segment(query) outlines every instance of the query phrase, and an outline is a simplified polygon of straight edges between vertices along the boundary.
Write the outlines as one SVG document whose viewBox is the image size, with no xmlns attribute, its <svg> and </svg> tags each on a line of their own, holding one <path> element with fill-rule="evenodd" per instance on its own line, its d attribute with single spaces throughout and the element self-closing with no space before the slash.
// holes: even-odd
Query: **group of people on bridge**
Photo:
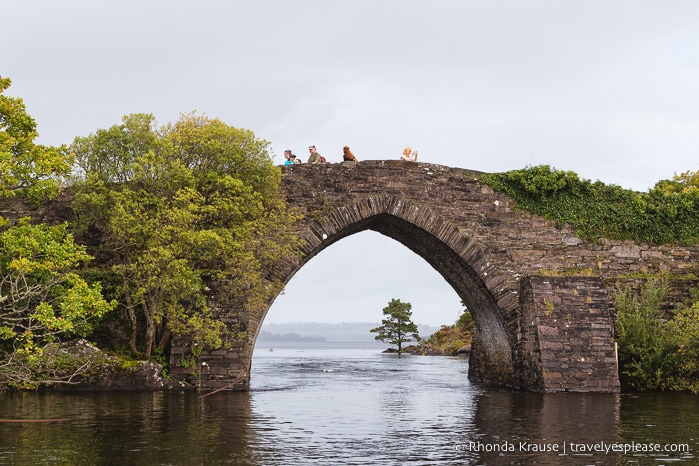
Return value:
<svg viewBox="0 0 699 466">
<path fill-rule="evenodd" d="M 310 155 L 307 163 L 324 163 L 327 161 L 316 149 L 315 144 L 308 147 Z M 401 159 L 412 162 L 417 162 L 418 154 L 417 150 L 413 150 L 409 147 L 406 147 L 403 151 Z M 301 159 L 294 154 L 293 154 L 291 150 L 285 150 L 284 153 L 285 160 L 284 165 L 290 165 L 302 163 Z M 348 146 L 343 146 L 343 161 L 350 161 L 359 162 Z"/>
</svg>

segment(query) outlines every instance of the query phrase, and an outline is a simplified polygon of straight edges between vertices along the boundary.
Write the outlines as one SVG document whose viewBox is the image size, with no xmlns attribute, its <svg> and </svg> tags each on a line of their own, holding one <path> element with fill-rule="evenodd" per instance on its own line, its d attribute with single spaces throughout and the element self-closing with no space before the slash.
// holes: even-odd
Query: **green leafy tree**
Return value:
<svg viewBox="0 0 699 466">
<path fill-rule="evenodd" d="M 267 150 L 268 143 L 256 138 L 252 132 L 229 126 L 219 120 L 193 114 L 182 115 L 177 122 L 156 129 L 152 115 L 137 114 L 124 117 L 122 124 L 76 140 L 72 147 L 85 178 L 79 183 L 75 203 L 82 227 L 100 232 L 101 250 L 120 282 L 121 305 L 131 325 L 130 349 L 149 358 L 156 347 L 165 350 L 172 335 L 190 335 L 197 347 L 218 348 L 228 339 L 244 336 L 213 315 L 207 301 L 208 287 L 213 283 L 226 284 L 216 291 L 219 297 L 250 310 L 262 307 L 278 293 L 282 284 L 268 278 L 266 273 L 277 260 L 291 255 L 298 243 L 289 226 L 297 219 L 279 194 L 280 171 L 273 164 Z M 141 341 L 142 353 L 136 346 Z"/>
<path fill-rule="evenodd" d="M 412 312 L 410 303 L 405 303 L 393 298 L 383 310 L 384 319 L 381 326 L 370 330 L 373 333 L 377 333 L 374 339 L 393 345 L 397 345 L 398 354 L 402 353 L 402 344 L 414 340 L 419 340 L 417 325 L 411 321 Z"/>
<path fill-rule="evenodd" d="M 674 315 L 665 325 L 666 329 L 666 338 L 669 343 L 668 347 L 667 362 L 672 369 L 668 372 L 668 387 L 673 390 L 690 391 L 694 393 L 699 393 L 699 300 L 695 299 L 692 304 L 679 306 Z"/>
<path fill-rule="evenodd" d="M 51 383 L 61 382 L 61 376 L 47 381 L 39 369 L 52 370 L 44 364 L 44 345 L 65 338 L 88 335 L 102 316 L 114 307 L 102 297 L 100 283 L 89 286 L 75 271 L 82 262 L 90 259 L 83 246 L 77 245 L 66 231 L 66 226 L 30 225 L 26 219 L 15 226 L 0 232 L 0 356 L 0 385 L 29 386 L 38 382 Z M 64 378 L 68 379 L 74 372 L 70 371 Z"/>
<path fill-rule="evenodd" d="M 63 147 L 59 148 L 34 144 L 34 140 L 38 137 L 36 121 L 27 113 L 22 99 L 8 96 L 4 94 L 11 84 L 11 79 L 0 77 L 0 197 L 6 197 L 20 193 L 34 200 L 38 200 L 55 195 L 59 187 L 57 179 L 68 174 L 71 168 L 72 159 Z"/>
<path fill-rule="evenodd" d="M 44 349 L 45 344 L 65 338 L 88 335 L 100 317 L 112 309 L 113 304 L 104 301 L 99 284 L 89 285 L 75 272 L 91 258 L 84 247 L 76 244 L 64 225 L 52 226 L 30 224 L 30 219 L 23 219 L 14 225 L 0 217 L 0 389 L 8 385 L 20 387 L 48 383 L 65 382 L 82 369 L 46 356 Z M 21 99 L 4 96 L 2 92 L 10 86 L 10 80 L 0 78 L 0 197 L 22 196 L 35 201 L 54 196 L 59 192 L 60 180 L 69 172 L 71 159 L 63 149 L 37 145 L 32 142 L 37 136 L 35 121 L 27 114 Z"/>
<path fill-rule="evenodd" d="M 681 193 L 685 194 L 694 193 L 696 194 L 699 190 L 699 171 L 687 171 L 680 174 L 675 174 L 672 180 L 663 180 L 656 183 L 654 190 L 660 191 L 666 195 L 670 195 L 674 193 Z"/>
</svg>

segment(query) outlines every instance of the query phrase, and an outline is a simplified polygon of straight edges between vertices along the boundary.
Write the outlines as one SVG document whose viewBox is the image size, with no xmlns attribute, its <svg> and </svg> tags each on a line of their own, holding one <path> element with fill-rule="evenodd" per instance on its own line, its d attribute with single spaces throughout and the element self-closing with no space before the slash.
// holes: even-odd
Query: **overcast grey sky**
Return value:
<svg viewBox="0 0 699 466">
<path fill-rule="evenodd" d="M 148 1 L 4 0 L 0 38 L 0 74 L 14 81 L 7 94 L 21 97 L 38 124 L 40 143 L 58 145 L 120 122 L 122 115 L 139 112 L 153 113 L 161 124 L 176 120 L 180 113 L 196 111 L 251 131 L 269 142 L 279 164 L 287 147 L 304 158 L 311 143 L 330 161 L 340 161 L 343 145 L 349 145 L 359 160 L 397 158 L 406 144 L 419 150 L 422 161 L 491 172 L 544 164 L 577 172 L 581 177 L 642 191 L 678 172 L 699 168 L 699 2 L 630 0 L 529 1 L 517 0 L 352 0 Z M 391 297 L 412 302 L 414 321 L 436 325 L 453 322 L 461 306 L 454 292 L 424 261 L 399 244 L 373 233 L 362 233 L 328 248 L 298 273 L 271 309 L 266 321 L 377 321 Z"/>
</svg>

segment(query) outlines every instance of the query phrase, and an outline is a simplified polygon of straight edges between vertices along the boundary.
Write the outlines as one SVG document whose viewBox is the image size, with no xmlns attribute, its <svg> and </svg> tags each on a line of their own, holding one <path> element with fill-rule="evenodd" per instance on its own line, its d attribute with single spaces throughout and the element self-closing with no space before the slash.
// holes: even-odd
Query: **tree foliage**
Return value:
<svg viewBox="0 0 699 466">
<path fill-rule="evenodd" d="M 90 259 L 83 246 L 76 245 L 71 235 L 67 234 L 65 225 L 56 227 L 41 225 L 31 225 L 25 220 L 18 225 L 0 232 L 0 352 L 3 356 L 0 365 L 0 385 L 4 382 L 31 384 L 44 377 L 36 368 L 43 367 L 45 371 L 50 369 L 44 360 L 44 345 L 65 338 L 88 335 L 102 316 L 113 308 L 114 304 L 106 301 L 102 296 L 99 284 L 89 285 L 74 272 L 82 262 Z"/>
<path fill-rule="evenodd" d="M 674 181 L 662 181 L 646 193 L 641 193 L 597 181 L 581 180 L 575 172 L 556 170 L 547 165 L 542 165 L 508 172 L 482 175 L 481 180 L 497 191 L 505 193 L 513 197 L 520 208 L 556 221 L 572 225 L 581 237 L 591 241 L 597 241 L 602 237 L 613 239 L 642 241 L 651 244 L 696 244 L 699 240 L 699 190 L 696 186 L 698 174 L 690 172 L 675 177 Z"/>
<path fill-rule="evenodd" d="M 374 339 L 393 345 L 397 346 L 398 354 L 402 353 L 402 344 L 414 340 L 419 340 L 417 325 L 411 321 L 412 312 L 410 303 L 405 303 L 393 298 L 383 310 L 384 319 L 381 326 L 370 330 L 373 333 L 377 333 Z"/>
<path fill-rule="evenodd" d="M 696 192 L 699 188 L 699 171 L 687 171 L 680 174 L 675 174 L 672 180 L 664 180 L 657 183 L 655 189 L 659 190 L 667 194 Z"/>
<path fill-rule="evenodd" d="M 64 149 L 35 144 L 34 140 L 38 137 L 36 121 L 27 113 L 22 99 L 8 96 L 4 94 L 11 84 L 11 79 L 0 77 L 0 198 L 20 193 L 35 201 L 55 195 L 58 191 L 57 179 L 68 174 L 71 167 L 72 159 Z"/>
<path fill-rule="evenodd" d="M 628 287 L 618 290 L 616 297 L 617 314 L 615 324 L 619 353 L 620 375 L 626 385 L 639 390 L 675 390 L 699 393 L 699 299 L 695 298 L 690 303 L 680 305 L 668 319 L 659 310 L 660 303 L 667 297 L 668 291 L 667 283 L 663 281 L 648 281 L 638 295 Z"/>
<path fill-rule="evenodd" d="M 156 345 L 165 350 L 170 334 L 191 336 L 198 347 L 218 348 L 235 333 L 212 314 L 207 301 L 210 283 L 226 283 L 217 292 L 219 296 L 227 296 L 248 310 L 264 306 L 281 288 L 281 284 L 267 280 L 266 271 L 276 261 L 291 254 L 297 244 L 289 227 L 296 218 L 279 193 L 280 171 L 273 164 L 267 150 L 268 143 L 255 137 L 251 131 L 230 127 L 219 120 L 193 114 L 182 115 L 177 122 L 157 128 L 152 115 L 136 114 L 123 117 L 123 123 L 76 140 L 72 146 L 84 178 L 78 185 L 75 205 L 81 227 L 100 231 L 101 248 L 113 273 L 120 278 L 121 307 L 128 317 L 131 327 L 130 349 L 137 354 L 137 342 L 142 341 L 142 354 L 148 358 Z M 141 318 L 145 322 L 143 335 L 137 335 Z"/>
<path fill-rule="evenodd" d="M 30 224 L 30 219 L 23 219 L 14 225 L 0 217 L 0 386 L 35 386 L 39 383 L 61 382 L 68 362 L 45 355 L 45 344 L 65 338 L 87 335 L 102 316 L 114 306 L 103 299 L 99 284 L 88 285 L 76 272 L 90 258 L 84 247 L 76 244 L 64 225 L 56 226 Z M 37 201 L 58 194 L 60 181 L 70 170 L 70 159 L 63 149 L 37 145 L 33 142 L 37 135 L 35 122 L 27 113 L 21 99 L 4 96 L 2 92 L 10 85 L 10 79 L 0 79 L 0 197 L 21 196 Z M 67 377 L 80 370 L 79 366 L 69 370 Z"/>
</svg>

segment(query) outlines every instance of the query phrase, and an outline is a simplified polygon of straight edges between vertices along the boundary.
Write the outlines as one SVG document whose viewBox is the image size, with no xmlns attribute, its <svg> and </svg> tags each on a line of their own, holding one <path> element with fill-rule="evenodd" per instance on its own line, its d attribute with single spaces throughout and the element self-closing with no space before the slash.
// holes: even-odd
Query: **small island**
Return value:
<svg viewBox="0 0 699 466">
<path fill-rule="evenodd" d="M 377 334 L 375 339 L 397 346 L 397 348 L 391 347 L 383 352 L 387 353 L 429 355 L 466 356 L 470 354 L 474 323 L 470 312 L 464 307 L 463 312 L 455 324 L 451 325 L 444 325 L 427 339 L 421 339 L 418 334 L 417 327 L 411 320 L 412 312 L 410 303 L 404 303 L 393 298 L 383 310 L 384 318 L 380 326 L 369 331 Z M 403 343 L 408 343 L 417 339 L 417 344 L 403 347 Z"/>
<path fill-rule="evenodd" d="M 405 348 L 406 353 L 420 355 L 455 356 L 469 357 L 471 349 L 471 345 L 474 323 L 470 312 L 465 310 L 454 324 L 450 325 L 444 325 L 437 331 L 424 340 L 419 341 L 417 345 L 412 345 Z"/>
</svg>

